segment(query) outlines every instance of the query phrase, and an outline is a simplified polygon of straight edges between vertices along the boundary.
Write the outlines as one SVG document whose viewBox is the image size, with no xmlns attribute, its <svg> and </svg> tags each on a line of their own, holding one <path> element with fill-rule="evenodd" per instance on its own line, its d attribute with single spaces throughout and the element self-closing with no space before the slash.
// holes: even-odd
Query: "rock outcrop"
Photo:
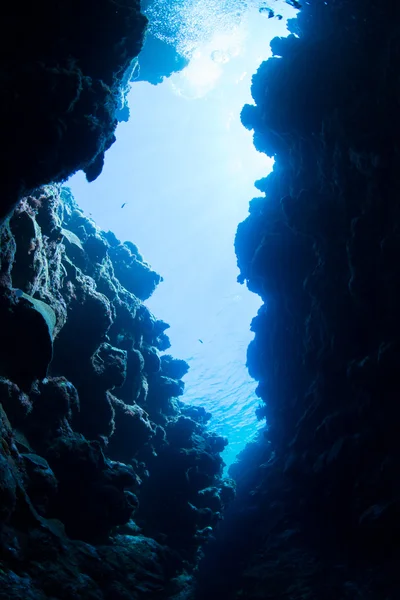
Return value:
<svg viewBox="0 0 400 600">
<path fill-rule="evenodd" d="M 233 481 L 222 478 L 223 462 L 220 456 L 227 440 L 206 431 L 207 413 L 181 403 L 187 363 L 161 353 L 168 347 L 167 324 L 156 319 L 143 304 L 161 279 L 146 263 L 133 243 L 122 243 L 111 233 L 102 232 L 78 207 L 68 189 L 49 184 L 23 199 L 2 227 L 0 309 L 2 328 L 0 372 L 0 556 L 0 598 L 51 598 L 76 599 L 171 598 L 190 585 L 191 576 L 204 546 L 234 494 Z"/>
<path fill-rule="evenodd" d="M 182 70 L 189 64 L 189 57 L 182 54 L 179 50 L 181 39 L 181 25 L 179 21 L 179 15 L 183 15 L 186 8 L 185 3 L 179 0 L 173 4 L 157 0 L 141 0 L 141 9 L 148 18 L 149 22 L 142 51 L 139 58 L 139 69 L 134 78 L 138 81 L 147 81 L 153 85 L 157 85 L 173 74 Z"/>
<path fill-rule="evenodd" d="M 154 85 L 161 83 L 173 74 L 182 70 L 189 64 L 189 60 L 177 52 L 176 48 L 172 44 L 160 39 L 148 32 L 145 39 L 142 51 L 140 55 L 138 72 L 135 75 L 135 81 L 146 81 Z"/>
<path fill-rule="evenodd" d="M 256 337 L 247 351 L 249 372 L 259 382 L 257 392 L 261 401 L 260 416 L 267 418 L 267 439 L 248 449 L 232 472 L 238 482 L 238 499 L 202 572 L 203 598 L 212 593 L 221 598 L 364 599 L 393 599 L 400 597 L 400 581 L 397 568 L 400 550 L 400 489 L 397 475 L 400 463 L 398 421 L 400 318 L 399 215 L 398 182 L 400 8 L 389 2 L 310 1 L 303 4 L 297 20 L 290 23 L 292 34 L 286 39 L 274 39 L 271 45 L 275 57 L 262 64 L 253 79 L 252 92 L 256 105 L 243 107 L 242 123 L 254 132 L 255 148 L 275 158 L 274 172 L 256 184 L 262 194 L 251 202 L 249 217 L 239 226 L 235 243 L 241 280 L 265 301 L 251 325 Z"/>
<path fill-rule="evenodd" d="M 119 103 L 120 89 L 126 71 L 140 52 L 147 20 L 141 13 L 139 0 L 89 0 L 83 3 L 78 0 L 41 0 L 32 4 L 8 3 L 2 17 L 0 43 L 0 70 L 2 74 L 2 90 L 0 105 L 2 140 L 1 147 L 2 181 L 0 209 L 0 221 L 7 215 L 19 199 L 40 185 L 62 181 L 78 170 L 84 170 L 89 181 L 94 180 L 102 170 L 105 152 L 115 140 L 114 133 L 117 122 L 115 115 Z"/>
</svg>

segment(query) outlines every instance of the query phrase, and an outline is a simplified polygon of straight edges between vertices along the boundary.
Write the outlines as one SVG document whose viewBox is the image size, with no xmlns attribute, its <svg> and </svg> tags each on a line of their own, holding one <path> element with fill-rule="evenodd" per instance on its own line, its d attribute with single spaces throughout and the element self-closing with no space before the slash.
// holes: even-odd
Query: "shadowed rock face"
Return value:
<svg viewBox="0 0 400 600">
<path fill-rule="evenodd" d="M 251 326 L 256 335 L 248 350 L 248 370 L 259 382 L 257 390 L 268 425 L 267 439 L 246 451 L 233 471 L 238 483 L 238 497 L 201 572 L 203 596 L 213 591 L 220 598 L 365 599 L 394 599 L 400 596 L 400 582 L 397 569 L 400 547 L 400 488 L 397 474 L 400 464 L 400 443 L 397 428 L 399 413 L 400 288 L 399 243 L 399 121 L 398 68 L 400 55 L 399 8 L 388 2 L 309 1 L 303 7 L 290 29 L 299 36 L 273 40 L 271 46 L 276 57 L 262 64 L 253 79 L 252 92 L 256 105 L 243 108 L 243 124 L 253 130 L 256 148 L 277 159 L 273 173 L 256 184 L 262 194 L 251 202 L 249 218 L 239 225 L 235 244 L 241 280 L 265 301 Z"/>
<path fill-rule="evenodd" d="M 189 59 L 178 52 L 179 41 L 176 29 L 176 23 L 170 17 L 168 10 L 168 3 L 159 3 L 152 0 L 141 0 L 141 6 L 142 10 L 149 18 L 149 27 L 147 31 L 142 51 L 139 58 L 139 68 L 135 76 L 135 80 L 140 81 L 146 81 L 154 85 L 161 83 L 164 79 L 169 77 L 174 73 L 180 71 L 188 65 Z M 181 9 L 184 9 L 184 4 L 181 4 Z"/>
<path fill-rule="evenodd" d="M 41 188 L 21 201 L 2 230 L 0 305 L 1 338 L 0 385 L 0 540 L 0 598 L 92 598 L 108 600 L 131 598 L 168 598 L 190 588 L 191 574 L 202 548 L 234 495 L 234 483 L 222 477 L 223 462 L 220 456 L 227 440 L 207 431 L 208 413 L 183 404 L 179 399 L 185 387 L 181 379 L 188 369 L 188 364 L 169 355 L 161 357 L 159 352 L 168 346 L 167 324 L 156 319 L 143 304 L 161 279 L 143 259 L 134 243 L 122 243 L 112 234 L 102 232 L 78 207 L 68 190 L 54 185 Z"/>
<path fill-rule="evenodd" d="M 154 85 L 161 83 L 165 78 L 169 77 L 174 73 L 180 71 L 189 64 L 189 60 L 178 53 L 173 45 L 159 39 L 150 33 L 147 33 L 142 51 L 139 58 L 139 70 L 137 76 L 135 76 L 135 81 L 147 81 Z"/>
<path fill-rule="evenodd" d="M 77 170 L 84 169 L 90 182 L 101 173 L 105 152 L 115 140 L 114 135 L 116 124 L 115 114 L 120 85 L 125 71 L 141 48 L 146 19 L 140 12 L 139 0 L 90 0 L 84 3 L 74 0 L 67 2 L 60 0 L 41 0 L 32 4 L 8 3 L 1 20 L 0 51 L 0 68 L 2 79 L 0 105 L 2 140 L 1 145 L 2 185 L 0 208 L 0 219 L 5 217 L 19 198 L 40 185 L 64 180 Z"/>
</svg>

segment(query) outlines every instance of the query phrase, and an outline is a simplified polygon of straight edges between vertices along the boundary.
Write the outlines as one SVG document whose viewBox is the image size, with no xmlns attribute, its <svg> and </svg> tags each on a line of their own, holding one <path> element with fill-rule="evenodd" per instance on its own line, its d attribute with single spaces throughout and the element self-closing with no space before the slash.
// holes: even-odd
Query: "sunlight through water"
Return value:
<svg viewBox="0 0 400 600">
<path fill-rule="evenodd" d="M 258 194 L 253 182 L 266 176 L 272 167 L 272 160 L 257 152 L 252 143 L 252 134 L 241 125 L 240 114 L 243 105 L 252 101 L 250 91 L 251 77 L 261 62 L 270 56 L 269 41 L 277 35 L 287 35 L 285 20 L 269 19 L 259 10 L 267 3 L 217 0 L 180 0 L 169 3 L 164 0 L 153 0 L 146 8 L 151 32 L 172 43 L 190 59 L 188 66 L 156 86 L 143 82 L 133 84 L 129 94 L 130 120 L 117 128 L 117 141 L 107 153 L 103 174 L 94 182 L 88 185 L 81 172 L 68 182 L 82 208 L 93 217 L 101 228 L 113 231 L 120 239 L 133 241 L 153 268 L 164 276 L 164 281 L 146 304 L 155 315 L 170 324 L 171 354 L 188 361 L 191 368 L 185 379 L 186 389 L 183 401 L 202 405 L 214 415 L 209 427 L 229 438 L 230 443 L 223 456 L 228 465 L 257 430 L 255 384 L 246 370 L 246 349 L 252 337 L 249 326 L 261 303 L 259 298 L 235 281 L 238 274 L 233 244 L 237 225 L 247 216 L 249 199 Z M 270 2 L 274 11 L 287 17 L 296 15 L 284 2 Z"/>
</svg>

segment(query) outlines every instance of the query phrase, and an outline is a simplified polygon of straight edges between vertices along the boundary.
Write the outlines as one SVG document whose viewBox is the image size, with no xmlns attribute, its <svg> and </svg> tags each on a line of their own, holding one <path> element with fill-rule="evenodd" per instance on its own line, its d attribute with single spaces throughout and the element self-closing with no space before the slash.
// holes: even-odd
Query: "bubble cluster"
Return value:
<svg viewBox="0 0 400 600">
<path fill-rule="evenodd" d="M 231 34 L 241 23 L 243 19 L 250 10 L 271 9 L 275 11 L 284 9 L 285 0 L 272 0 L 268 3 L 258 0 L 190 0 L 153 0 L 144 5 L 144 11 L 150 22 L 149 29 L 151 34 L 175 46 L 178 52 L 189 58 L 198 47 L 206 43 L 217 33 Z"/>
</svg>

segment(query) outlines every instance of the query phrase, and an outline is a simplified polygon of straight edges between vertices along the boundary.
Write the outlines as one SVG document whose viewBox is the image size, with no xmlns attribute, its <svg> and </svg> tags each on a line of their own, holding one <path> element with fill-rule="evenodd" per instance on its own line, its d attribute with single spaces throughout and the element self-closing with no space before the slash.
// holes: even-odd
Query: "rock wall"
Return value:
<svg viewBox="0 0 400 600">
<path fill-rule="evenodd" d="M 78 0 L 39 0 L 33 4 L 8 3 L 1 20 L 0 51 L 0 70 L 2 74 L 2 90 L 0 105 L 2 139 L 1 148 L 2 179 L 0 209 L 0 222 L 8 214 L 19 198 L 41 185 L 65 180 L 75 171 L 83 169 L 91 182 L 102 170 L 105 152 L 115 140 L 114 133 L 117 122 L 114 114 L 120 102 L 120 86 L 126 70 L 140 51 L 147 20 L 140 12 L 140 0 L 88 0 L 83 4 Z"/>
<path fill-rule="evenodd" d="M 250 203 L 249 217 L 239 225 L 235 243 L 241 280 L 265 301 L 251 325 L 256 337 L 248 349 L 248 368 L 258 382 L 259 414 L 267 419 L 267 438 L 248 448 L 232 471 L 238 482 L 238 497 L 205 564 L 201 576 L 202 599 L 212 592 L 219 598 L 364 599 L 394 599 L 400 596 L 398 565 L 400 545 L 400 489 L 397 474 L 400 466 L 399 419 L 400 280 L 399 253 L 399 107 L 400 7 L 385 1 L 312 0 L 304 4 L 288 38 L 272 40 L 274 58 L 262 64 L 253 79 L 252 92 L 256 105 L 243 107 L 242 122 L 254 132 L 255 147 L 276 159 L 274 172 L 256 184 L 262 194 Z"/>
<path fill-rule="evenodd" d="M 129 600 L 144 598 L 189 598 L 192 594 L 192 575 L 204 547 L 234 494 L 233 482 L 223 478 L 221 453 L 228 441 L 207 431 L 208 412 L 181 403 L 187 364 L 163 352 L 169 348 L 166 323 L 156 319 L 144 305 L 162 278 L 145 262 L 133 242 L 122 243 L 110 232 L 104 233 L 80 211 L 69 190 L 56 185 L 81 168 L 91 182 L 101 173 L 105 151 L 113 144 L 117 118 L 126 118 L 125 93 L 140 52 L 147 21 L 137 0 L 56 1 L 42 0 L 31 6 L 10 3 L 2 16 L 1 33 L 2 190 L 0 209 L 0 598 Z"/>
<path fill-rule="evenodd" d="M 234 494 L 233 482 L 222 478 L 223 462 L 219 454 L 228 442 L 205 429 L 210 414 L 179 401 L 184 389 L 182 379 L 189 365 L 162 352 L 168 349 L 167 324 L 155 318 L 143 304 L 162 278 L 145 262 L 133 242 L 122 243 L 110 232 L 102 232 L 78 207 L 68 189 L 49 184 L 21 200 L 1 229 L 0 281 L 0 321 L 3 327 L 0 348 L 0 598 L 117 600 L 128 598 L 169 598 L 190 588 L 191 574 L 201 554 L 201 550 Z"/>
</svg>

